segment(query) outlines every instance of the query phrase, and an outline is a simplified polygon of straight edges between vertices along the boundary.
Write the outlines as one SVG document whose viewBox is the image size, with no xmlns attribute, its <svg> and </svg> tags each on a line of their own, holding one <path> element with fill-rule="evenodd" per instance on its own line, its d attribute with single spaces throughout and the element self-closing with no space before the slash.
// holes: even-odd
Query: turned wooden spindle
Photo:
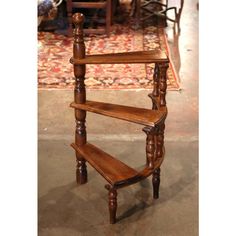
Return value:
<svg viewBox="0 0 236 236">
<path fill-rule="evenodd" d="M 85 57 L 85 46 L 83 38 L 83 29 L 84 17 L 82 13 L 77 13 L 73 15 L 72 20 L 75 27 L 73 34 L 74 34 L 73 53 L 73 59 L 81 59 Z M 74 102 L 78 104 L 83 104 L 86 100 L 86 93 L 84 79 L 85 81 L 85 65 L 74 65 L 75 86 L 74 89 Z M 85 145 L 87 141 L 86 138 L 86 128 L 85 123 L 86 115 L 86 111 L 81 110 L 79 109 L 75 109 L 76 126 L 75 137 L 75 142 L 77 146 Z M 76 173 L 76 179 L 78 184 L 83 184 L 87 182 L 87 175 L 86 162 L 82 156 L 76 151 L 77 168 Z"/>
<path fill-rule="evenodd" d="M 166 97 L 167 81 L 167 70 L 169 66 L 169 64 L 167 63 L 160 63 L 158 66 L 158 75 L 160 83 L 159 85 L 160 101 L 160 106 L 166 106 Z"/>
<path fill-rule="evenodd" d="M 109 185 L 105 185 L 105 187 L 109 192 L 108 191 L 109 205 L 110 220 L 110 224 L 114 224 L 116 223 L 116 219 L 117 203 L 117 190 L 111 186 Z"/>
<path fill-rule="evenodd" d="M 153 198 L 155 199 L 159 198 L 159 194 L 160 178 L 160 168 L 156 168 L 158 169 L 155 169 L 152 176 L 153 192 Z"/>
<path fill-rule="evenodd" d="M 156 63 L 155 62 L 155 66 L 153 74 L 153 89 L 152 94 L 151 94 L 153 98 L 157 98 L 159 95 L 159 79 L 158 68 L 158 64 Z M 157 104 L 152 101 L 152 108 L 153 110 L 157 110 L 158 109 Z"/>
<path fill-rule="evenodd" d="M 164 122 L 160 125 L 159 125 L 157 130 L 156 137 L 156 158 L 162 158 L 163 156 L 164 140 L 164 136 L 165 124 Z"/>
<path fill-rule="evenodd" d="M 155 142 L 154 137 L 155 131 L 153 127 L 147 127 L 149 126 L 145 127 L 144 126 L 143 130 L 146 134 L 147 135 L 146 142 L 146 165 L 151 169 L 153 169 L 154 165 L 155 151 Z"/>
<path fill-rule="evenodd" d="M 153 90 L 152 95 L 156 97 L 159 96 L 159 84 L 158 69 L 158 65 L 156 62 L 155 65 L 153 76 Z"/>
</svg>

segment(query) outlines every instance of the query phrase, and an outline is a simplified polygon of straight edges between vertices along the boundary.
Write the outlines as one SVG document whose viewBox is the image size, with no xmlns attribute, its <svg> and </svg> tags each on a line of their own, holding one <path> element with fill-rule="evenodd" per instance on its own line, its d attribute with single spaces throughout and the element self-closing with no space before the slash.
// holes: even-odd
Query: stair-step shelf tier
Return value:
<svg viewBox="0 0 236 236">
<path fill-rule="evenodd" d="M 165 151 L 164 146 L 164 140 L 165 120 L 167 116 L 166 97 L 167 82 L 166 81 L 166 74 L 169 64 L 169 60 L 165 53 L 159 50 L 129 52 L 98 55 L 86 55 L 83 34 L 83 26 L 84 18 L 83 14 L 75 13 L 72 18 L 75 26 L 74 33 L 73 56 L 70 60 L 74 68 L 75 83 L 74 92 L 74 101 L 70 105 L 75 111 L 75 141 L 72 145 L 75 151 L 76 157 L 76 180 L 79 185 L 87 183 L 87 168 L 86 163 L 89 163 L 108 183 L 105 187 L 108 191 L 110 222 L 113 225 L 116 221 L 117 199 L 117 189 L 136 183 L 152 175 L 153 195 L 155 199 L 159 197 L 160 173 L 160 167 L 164 158 Z M 86 71 L 86 64 L 118 64 L 120 63 L 124 64 L 129 63 L 154 63 L 155 65 L 153 76 L 153 89 L 152 93 L 148 95 L 152 101 L 152 109 L 141 108 L 102 102 L 90 101 L 86 99 L 85 77 Z M 143 130 L 146 135 L 146 147 L 145 167 L 140 171 L 136 170 L 91 144 L 87 142 L 87 137 L 85 121 L 87 112 L 90 112 L 139 124 L 144 126 Z"/>
<path fill-rule="evenodd" d="M 92 101 L 86 101 L 85 103 L 79 104 L 73 102 L 70 106 L 76 109 L 79 109 L 111 117 L 132 122 L 139 124 L 153 127 L 161 122 L 165 119 L 167 114 L 167 111 L 166 107 L 162 107 L 161 109 L 157 110 L 152 110 L 143 108 L 139 108 L 121 105 L 107 103 Z"/>
<path fill-rule="evenodd" d="M 165 53 L 159 50 L 151 50 L 149 51 L 143 51 L 127 52 L 112 54 L 106 54 L 88 55 L 87 54 L 85 58 L 77 59 L 72 57 L 70 60 L 71 63 L 75 65 L 90 64 L 126 64 L 147 63 L 152 63 L 169 62 L 169 60 Z"/>
<path fill-rule="evenodd" d="M 119 188 L 133 184 L 151 175 L 153 170 L 147 167 L 140 171 L 139 172 L 117 159 L 113 157 L 97 147 L 89 143 L 79 147 L 74 143 L 72 143 L 71 146 L 84 157 L 85 160 L 114 187 Z M 155 164 L 155 168 L 158 168 L 161 164 L 163 160 L 164 155 L 162 158 L 157 159 Z"/>
</svg>

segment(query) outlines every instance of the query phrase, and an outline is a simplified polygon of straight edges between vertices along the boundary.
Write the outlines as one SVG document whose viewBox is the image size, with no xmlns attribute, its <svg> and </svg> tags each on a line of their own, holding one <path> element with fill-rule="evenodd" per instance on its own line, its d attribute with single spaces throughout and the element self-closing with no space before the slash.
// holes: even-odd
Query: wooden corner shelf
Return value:
<svg viewBox="0 0 236 236">
<path fill-rule="evenodd" d="M 153 127 L 164 120 L 165 119 L 167 114 L 167 110 L 165 106 L 159 110 L 152 110 L 143 108 L 139 108 L 121 105 L 107 103 L 92 101 L 86 101 L 85 103 L 79 104 L 72 102 L 70 105 L 72 108 L 79 109 L 111 117 L 116 118 L 143 125 L 151 126 Z"/>
<path fill-rule="evenodd" d="M 109 202 L 110 224 L 116 223 L 117 197 L 117 189 L 136 183 L 152 175 L 153 195 L 155 199 L 159 197 L 160 173 L 160 167 L 163 161 L 165 152 L 164 145 L 164 138 L 165 122 L 167 115 L 166 97 L 167 81 L 166 73 L 169 66 L 169 60 L 165 53 L 157 50 L 149 51 L 142 51 L 97 55 L 90 55 L 86 56 L 83 35 L 83 29 L 84 15 L 77 13 L 72 16 L 75 27 L 74 33 L 73 56 L 70 61 L 73 65 L 75 78 L 74 101 L 70 105 L 75 111 L 75 119 L 76 123 L 75 132 L 75 142 L 71 145 L 75 150 L 77 166 L 76 167 L 76 179 L 78 184 L 85 184 L 87 181 L 87 172 L 86 161 L 109 183 L 105 186 L 108 191 Z M 116 64 L 119 63 L 155 63 L 153 75 L 153 91 L 149 96 L 152 101 L 152 109 L 141 108 L 115 104 L 86 100 L 85 76 L 86 70 L 86 64 Z M 98 114 L 123 120 L 139 124 L 145 126 L 142 130 L 146 133 L 146 149 L 145 166 L 143 170 L 139 172 L 91 144 L 87 142 L 87 137 L 85 121 L 87 112 L 93 112 Z"/>
<path fill-rule="evenodd" d="M 138 176 L 138 172 L 117 159 L 108 154 L 95 146 L 89 143 L 86 143 L 85 145 L 78 147 L 74 142 L 70 145 L 79 153 L 83 156 L 85 160 L 101 174 L 110 184 L 114 186 L 119 185 L 130 179 L 134 178 Z"/>
<path fill-rule="evenodd" d="M 74 143 L 71 144 L 75 151 L 82 155 L 85 160 L 101 175 L 113 186 L 117 188 L 124 187 L 128 185 L 133 184 L 149 176 L 153 173 L 153 170 L 147 167 L 140 171 L 139 172 L 107 153 L 95 146 L 89 143 L 79 147 Z M 155 168 L 158 168 L 161 164 L 163 160 L 163 156 L 155 162 Z"/>
<path fill-rule="evenodd" d="M 163 51 L 157 50 L 152 50 L 148 51 L 141 51 L 127 52 L 112 54 L 106 54 L 88 55 L 84 58 L 75 59 L 77 58 L 72 57 L 70 60 L 71 63 L 75 65 L 90 64 L 123 64 L 150 63 L 158 63 L 169 62 L 169 60 L 167 56 Z"/>
</svg>

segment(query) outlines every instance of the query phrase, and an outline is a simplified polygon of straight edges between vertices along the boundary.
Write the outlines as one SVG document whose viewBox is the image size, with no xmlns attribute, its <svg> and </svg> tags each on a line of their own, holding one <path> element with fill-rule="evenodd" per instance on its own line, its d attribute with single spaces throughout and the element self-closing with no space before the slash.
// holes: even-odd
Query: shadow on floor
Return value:
<svg viewBox="0 0 236 236">
<path fill-rule="evenodd" d="M 72 228 L 78 232 L 86 232 L 92 228 L 95 230 L 95 225 L 108 225 L 107 191 L 99 186 L 97 187 L 101 189 L 98 193 L 91 193 L 95 190 L 93 185 L 89 187 L 89 183 L 83 186 L 79 186 L 73 181 L 72 183 L 52 189 L 44 196 L 39 199 L 39 224 L 40 228 L 50 228 L 55 227 Z M 153 215 L 156 210 L 156 207 L 175 198 L 179 193 L 196 180 L 197 177 L 194 172 L 192 176 L 184 176 L 180 178 L 172 184 L 164 187 L 160 186 L 160 197 L 157 201 L 152 199 L 152 186 L 150 178 L 144 180 L 136 185 L 118 191 L 118 203 L 118 207 L 120 214 L 117 215 L 117 224 L 121 223 L 127 218 L 129 222 L 136 222 L 143 217 L 145 213 L 145 209 L 150 208 Z M 178 201 L 187 196 L 184 193 Z M 121 202 L 120 199 L 126 200 Z"/>
</svg>

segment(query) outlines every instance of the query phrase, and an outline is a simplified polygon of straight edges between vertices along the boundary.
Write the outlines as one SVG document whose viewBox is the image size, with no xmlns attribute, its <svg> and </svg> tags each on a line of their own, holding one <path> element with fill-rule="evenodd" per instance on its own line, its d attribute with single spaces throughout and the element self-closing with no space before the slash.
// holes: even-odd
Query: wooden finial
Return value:
<svg viewBox="0 0 236 236">
<path fill-rule="evenodd" d="M 84 16 L 82 13 L 75 13 L 72 17 L 72 21 L 75 26 L 73 33 L 74 35 L 73 53 L 73 57 L 76 59 L 86 58 L 85 57 L 85 46 L 83 36 L 83 25 L 85 17 Z M 76 77 L 76 74 L 75 75 Z"/>
<path fill-rule="evenodd" d="M 83 14 L 81 13 L 75 13 L 74 15 L 73 13 L 72 20 L 72 21 L 76 28 L 80 28 L 80 30 L 83 26 L 84 20 L 85 19 Z"/>
</svg>

